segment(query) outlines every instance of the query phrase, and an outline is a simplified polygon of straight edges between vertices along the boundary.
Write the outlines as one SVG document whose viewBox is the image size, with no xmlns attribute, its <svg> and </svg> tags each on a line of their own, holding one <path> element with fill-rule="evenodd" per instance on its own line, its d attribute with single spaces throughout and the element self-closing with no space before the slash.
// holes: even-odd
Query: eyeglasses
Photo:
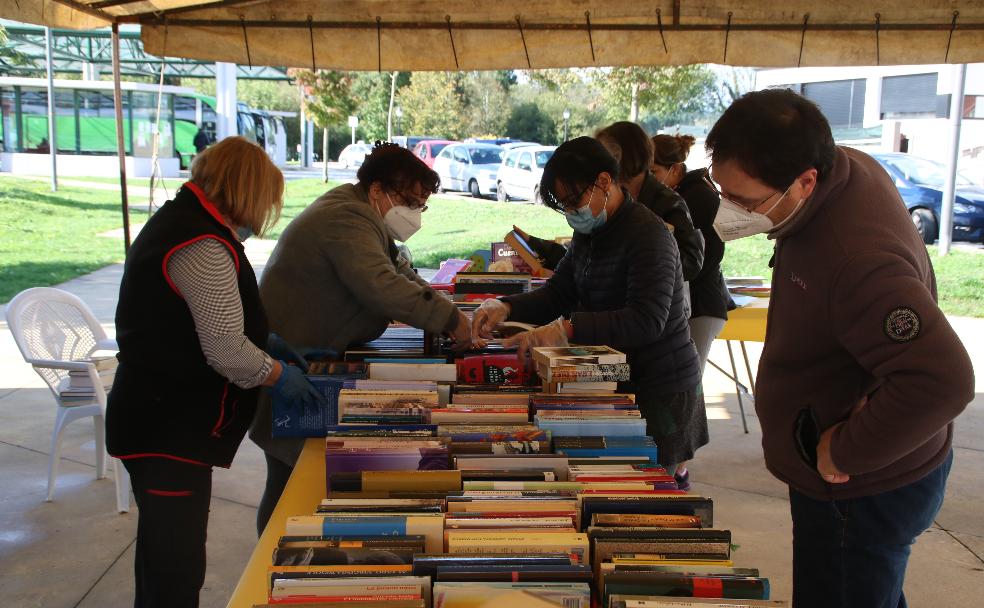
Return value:
<svg viewBox="0 0 984 608">
<path fill-rule="evenodd" d="M 545 193 L 545 200 L 554 211 L 561 214 L 567 215 L 575 213 L 583 206 L 580 203 L 581 198 L 590 190 L 596 187 L 596 184 L 592 183 L 577 193 L 569 196 L 563 199 L 559 199 L 551 192 Z"/>
<path fill-rule="evenodd" d="M 420 199 L 414 198 L 402 193 L 396 193 L 396 195 L 401 202 L 403 204 L 412 210 L 419 210 L 424 213 L 428 209 L 428 205 L 426 204 L 427 198 Z"/>
<path fill-rule="evenodd" d="M 781 192 L 777 190 L 764 198 L 754 203 L 750 204 L 738 201 L 722 192 L 709 176 L 709 172 L 705 172 L 702 176 L 702 179 L 706 185 L 710 187 L 719 198 L 730 201 L 742 207 L 751 212 L 759 207 L 767 201 Z"/>
</svg>

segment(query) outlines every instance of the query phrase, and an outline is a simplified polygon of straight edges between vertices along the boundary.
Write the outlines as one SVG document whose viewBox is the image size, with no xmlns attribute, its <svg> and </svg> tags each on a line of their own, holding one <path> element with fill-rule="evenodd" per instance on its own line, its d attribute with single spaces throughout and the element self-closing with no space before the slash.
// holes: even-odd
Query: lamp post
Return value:
<svg viewBox="0 0 984 608">
<path fill-rule="evenodd" d="M 403 112 L 401 106 L 397 106 L 395 109 L 395 113 L 397 120 L 397 128 L 396 130 L 398 135 L 402 134 L 401 125 Z"/>
<path fill-rule="evenodd" d="M 571 114 L 570 111 L 565 109 L 563 113 L 564 124 L 563 131 L 563 141 L 568 141 L 568 125 Z"/>
</svg>

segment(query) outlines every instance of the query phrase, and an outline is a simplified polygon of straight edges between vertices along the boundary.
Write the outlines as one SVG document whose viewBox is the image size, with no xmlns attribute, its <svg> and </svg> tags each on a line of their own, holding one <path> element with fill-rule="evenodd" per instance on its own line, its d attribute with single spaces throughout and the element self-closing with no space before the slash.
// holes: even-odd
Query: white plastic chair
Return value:
<svg viewBox="0 0 984 608">
<path fill-rule="evenodd" d="M 66 425 L 80 418 L 93 417 L 95 435 L 97 479 L 106 478 L 105 415 L 107 396 L 96 366 L 89 358 L 97 351 L 117 351 L 116 340 L 109 339 L 91 311 L 77 296 L 55 288 L 31 288 L 17 294 L 6 307 L 7 324 L 24 358 L 44 380 L 52 392 L 58 407 L 49 456 L 49 470 L 46 501 L 52 501 L 59 460 L 61 434 Z M 112 459 L 116 486 L 117 509 L 120 513 L 129 511 L 129 477 L 124 466 L 116 459 Z M 69 385 L 69 371 L 86 371 L 93 388 L 92 393 L 66 401 L 61 394 Z"/>
</svg>

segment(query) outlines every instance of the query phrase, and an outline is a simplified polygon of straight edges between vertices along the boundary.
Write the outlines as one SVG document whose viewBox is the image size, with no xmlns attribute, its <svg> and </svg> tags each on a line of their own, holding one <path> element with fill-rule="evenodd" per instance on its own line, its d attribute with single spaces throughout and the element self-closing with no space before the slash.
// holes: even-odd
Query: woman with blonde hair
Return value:
<svg viewBox="0 0 984 608">
<path fill-rule="evenodd" d="M 299 408 L 316 404 L 320 398 L 299 367 L 287 366 L 285 359 L 303 362 L 285 342 L 269 334 L 254 274 L 241 243 L 252 233 L 262 233 L 278 219 L 284 191 L 284 178 L 262 149 L 242 137 L 230 137 L 195 157 L 190 180 L 146 223 L 127 254 L 116 316 L 119 364 L 107 408 L 107 446 L 111 454 L 121 459 L 129 472 L 139 512 L 135 561 L 136 607 L 166 606 L 171 608 L 197 606 L 205 571 L 205 547 L 213 465 L 228 468 L 252 419 L 260 386 L 269 386 L 281 398 Z"/>
</svg>

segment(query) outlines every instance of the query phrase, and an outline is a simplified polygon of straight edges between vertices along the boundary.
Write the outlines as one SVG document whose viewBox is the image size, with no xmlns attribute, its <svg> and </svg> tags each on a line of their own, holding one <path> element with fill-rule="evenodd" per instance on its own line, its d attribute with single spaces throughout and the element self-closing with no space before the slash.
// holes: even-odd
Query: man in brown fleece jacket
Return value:
<svg viewBox="0 0 984 608">
<path fill-rule="evenodd" d="M 755 398 L 767 468 L 789 486 L 794 539 L 794 607 L 904 607 L 903 581 L 911 544 L 932 522 L 941 505 L 952 456 L 953 420 L 974 397 L 974 377 L 969 356 L 938 306 L 933 266 L 891 179 L 875 160 L 859 151 L 835 146 L 827 121 L 815 104 L 785 89 L 753 92 L 733 103 L 706 137 L 712 156 L 712 176 L 721 191 L 721 207 L 714 226 L 725 241 L 766 231 L 776 242 L 766 340 L 759 367 Z"/>
</svg>

